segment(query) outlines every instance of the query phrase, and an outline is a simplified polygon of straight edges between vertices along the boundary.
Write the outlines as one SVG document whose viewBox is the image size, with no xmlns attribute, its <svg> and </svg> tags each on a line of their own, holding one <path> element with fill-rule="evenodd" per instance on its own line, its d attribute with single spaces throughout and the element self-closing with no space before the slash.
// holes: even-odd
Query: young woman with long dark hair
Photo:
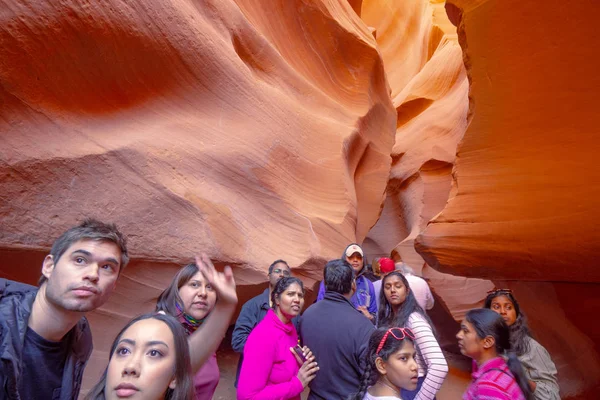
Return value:
<svg viewBox="0 0 600 400">
<path fill-rule="evenodd" d="M 532 338 L 528 325 L 526 315 L 522 312 L 518 302 L 510 289 L 497 289 L 489 292 L 486 298 L 484 307 L 496 312 L 501 316 L 509 328 L 511 347 L 515 352 L 525 371 L 535 400 L 560 400 L 559 390 L 556 367 L 547 351 L 542 345 Z"/>
<path fill-rule="evenodd" d="M 533 398 L 522 366 L 516 355 L 511 349 L 508 328 L 500 315 L 488 309 L 483 308 L 468 311 L 457 336 L 461 353 L 473 359 L 474 363 L 472 375 L 472 381 L 463 396 L 463 400 L 489 399 L 506 400 L 529 400 Z"/>
<path fill-rule="evenodd" d="M 416 389 L 418 382 L 418 367 L 416 361 L 416 352 L 414 344 L 414 333 L 408 328 L 394 327 L 390 328 L 381 328 L 375 331 L 370 337 L 367 358 L 367 365 L 361 379 L 358 393 L 351 398 L 351 400 L 402 400 L 401 393 L 402 389 L 411 391 Z"/>
<path fill-rule="evenodd" d="M 187 336 L 178 321 L 169 315 L 154 313 L 150 313 L 138 317 L 129 322 L 118 334 L 111 347 L 108 365 L 99 381 L 87 394 L 86 400 L 114 400 L 122 398 L 150 400 L 190 400 L 194 398 L 189 351 Z"/>
<path fill-rule="evenodd" d="M 382 290 L 380 296 L 380 305 L 378 313 L 378 327 L 406 326 L 411 329 L 415 336 L 414 340 L 418 350 L 417 358 L 419 382 L 416 390 L 410 391 L 402 389 L 402 399 L 409 400 L 416 398 L 427 400 L 432 400 L 441 387 L 448 372 L 448 366 L 446 360 L 433 331 L 433 326 L 428 316 L 418 304 L 405 277 L 398 271 L 393 271 L 382 278 Z"/>
</svg>

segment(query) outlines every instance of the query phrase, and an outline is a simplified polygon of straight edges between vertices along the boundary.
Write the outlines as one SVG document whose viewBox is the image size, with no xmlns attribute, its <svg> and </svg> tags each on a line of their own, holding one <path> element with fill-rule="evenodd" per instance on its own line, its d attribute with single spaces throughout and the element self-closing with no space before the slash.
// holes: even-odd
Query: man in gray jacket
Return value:
<svg viewBox="0 0 600 400">
<path fill-rule="evenodd" d="M 126 240 L 115 225 L 87 219 L 80 225 L 70 229 L 58 238 L 43 262 L 39 288 L 0 278 L 0 399 L 30 399 L 71 400 L 78 398 L 84 368 L 92 352 L 92 339 L 89 325 L 84 315 L 104 304 L 113 292 L 118 277 L 128 261 Z"/>
</svg>

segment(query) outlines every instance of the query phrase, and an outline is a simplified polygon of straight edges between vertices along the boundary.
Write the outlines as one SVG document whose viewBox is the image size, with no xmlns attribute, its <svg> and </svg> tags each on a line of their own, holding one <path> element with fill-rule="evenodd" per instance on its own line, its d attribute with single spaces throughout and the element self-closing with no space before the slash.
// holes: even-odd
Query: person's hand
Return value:
<svg viewBox="0 0 600 400">
<path fill-rule="evenodd" d="M 373 318 L 373 317 L 368 310 L 366 306 L 358 306 L 357 309 L 370 320 L 374 319 Z"/>
<path fill-rule="evenodd" d="M 302 346 L 302 351 L 304 358 L 304 360 L 300 357 L 298 355 L 294 350 L 294 348 L 290 348 L 290 350 L 296 359 L 299 365 L 301 366 L 303 365 L 305 361 L 312 362 L 315 360 L 315 357 L 310 349 L 306 346 L 304 346 L 303 348 Z"/>
<path fill-rule="evenodd" d="M 300 381 L 303 387 L 306 388 L 310 382 L 314 379 L 319 368 L 314 356 L 310 350 L 305 346 L 303 348 L 303 353 L 306 359 L 303 363 L 300 357 L 294 352 L 293 348 L 290 349 L 296 358 L 297 361 L 302 364 L 298 372 L 297 377 Z"/>
<path fill-rule="evenodd" d="M 218 302 L 222 302 L 234 305 L 237 304 L 238 298 L 237 300 L 236 286 L 231 267 L 226 266 L 223 273 L 218 272 L 211 261 L 205 253 L 202 253 L 201 256 L 196 255 L 195 260 L 199 270 L 215 291 L 217 295 Z"/>
<path fill-rule="evenodd" d="M 532 393 L 534 393 L 536 389 L 537 385 L 535 381 L 529 380 L 528 382 Z"/>
</svg>

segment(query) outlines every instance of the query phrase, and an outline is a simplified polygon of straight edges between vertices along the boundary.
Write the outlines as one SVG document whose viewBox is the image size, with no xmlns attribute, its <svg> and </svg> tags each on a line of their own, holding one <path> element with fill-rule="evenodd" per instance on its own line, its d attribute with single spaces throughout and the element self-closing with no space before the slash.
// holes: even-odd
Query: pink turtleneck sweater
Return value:
<svg viewBox="0 0 600 400">
<path fill-rule="evenodd" d="M 283 324 L 273 310 L 269 310 L 266 316 L 251 332 L 244 348 L 244 357 L 238 384 L 237 395 L 237 400 L 300 400 L 300 395 L 304 388 L 297 376 L 299 365 L 290 349 L 298 343 L 298 336 L 293 323 Z"/>
</svg>

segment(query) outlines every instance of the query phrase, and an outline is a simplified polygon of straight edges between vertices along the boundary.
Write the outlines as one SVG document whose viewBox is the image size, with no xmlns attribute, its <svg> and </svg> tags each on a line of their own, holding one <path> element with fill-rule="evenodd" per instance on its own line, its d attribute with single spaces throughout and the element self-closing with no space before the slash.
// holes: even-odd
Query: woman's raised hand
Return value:
<svg viewBox="0 0 600 400">
<path fill-rule="evenodd" d="M 237 300 L 236 286 L 231 267 L 226 266 L 223 273 L 218 272 L 209 258 L 205 253 L 195 256 L 196 264 L 200 271 L 216 292 L 218 301 L 222 301 L 231 304 L 237 304 L 238 298 Z"/>
</svg>

